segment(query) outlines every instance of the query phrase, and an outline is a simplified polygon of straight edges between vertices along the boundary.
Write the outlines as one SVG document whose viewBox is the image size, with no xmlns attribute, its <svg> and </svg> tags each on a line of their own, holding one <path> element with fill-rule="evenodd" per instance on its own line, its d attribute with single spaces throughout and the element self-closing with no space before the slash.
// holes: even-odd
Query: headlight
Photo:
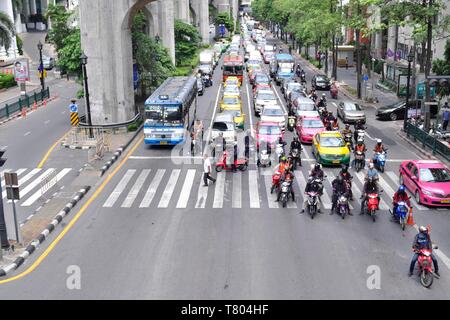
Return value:
<svg viewBox="0 0 450 320">
<path fill-rule="evenodd" d="M 426 190 L 422 190 L 422 191 L 425 195 L 432 196 L 432 193 Z"/>
</svg>

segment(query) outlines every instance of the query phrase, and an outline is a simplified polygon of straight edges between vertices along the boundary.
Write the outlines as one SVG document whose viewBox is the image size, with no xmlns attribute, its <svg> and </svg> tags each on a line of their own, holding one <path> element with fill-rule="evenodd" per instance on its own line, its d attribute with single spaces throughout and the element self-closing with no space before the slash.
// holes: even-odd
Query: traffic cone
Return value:
<svg viewBox="0 0 450 320">
<path fill-rule="evenodd" d="M 21 115 L 22 117 L 26 117 L 27 111 L 26 112 L 26 107 L 23 107 L 21 111 Z"/>
<path fill-rule="evenodd" d="M 43 105 L 45 108 L 47 104 L 47 100 L 45 98 L 43 101 Z"/>
<path fill-rule="evenodd" d="M 37 110 L 37 102 L 35 101 L 33 105 L 33 110 Z"/>
<path fill-rule="evenodd" d="M 414 218 L 413 220 L 412 208 L 410 208 L 408 217 L 407 222 L 408 225 L 415 225 Z"/>
</svg>

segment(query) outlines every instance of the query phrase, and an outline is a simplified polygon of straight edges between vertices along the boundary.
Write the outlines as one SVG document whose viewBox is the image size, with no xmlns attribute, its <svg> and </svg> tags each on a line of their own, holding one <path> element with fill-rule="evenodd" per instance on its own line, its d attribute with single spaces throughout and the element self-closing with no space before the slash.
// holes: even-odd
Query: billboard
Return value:
<svg viewBox="0 0 450 320">
<path fill-rule="evenodd" d="M 14 64 L 14 68 L 15 80 L 19 82 L 20 81 L 28 81 L 30 80 L 29 63 L 28 59 L 18 59 Z"/>
</svg>

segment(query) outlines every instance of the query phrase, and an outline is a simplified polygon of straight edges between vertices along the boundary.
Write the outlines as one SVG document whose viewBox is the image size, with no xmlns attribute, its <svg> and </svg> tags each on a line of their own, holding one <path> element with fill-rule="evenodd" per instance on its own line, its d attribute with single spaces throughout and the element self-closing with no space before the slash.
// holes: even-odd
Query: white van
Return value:
<svg viewBox="0 0 450 320">
<path fill-rule="evenodd" d="M 216 64 L 214 57 L 214 52 L 211 50 L 205 50 L 199 53 L 201 54 L 199 56 L 200 60 L 200 65 L 211 65 L 212 68 L 214 68 Z"/>
<path fill-rule="evenodd" d="M 226 143 L 233 143 L 235 140 L 236 129 L 234 120 L 232 114 L 218 114 L 215 118 L 212 127 L 210 143 L 213 143 L 216 138 L 222 133 L 225 139 Z"/>
</svg>

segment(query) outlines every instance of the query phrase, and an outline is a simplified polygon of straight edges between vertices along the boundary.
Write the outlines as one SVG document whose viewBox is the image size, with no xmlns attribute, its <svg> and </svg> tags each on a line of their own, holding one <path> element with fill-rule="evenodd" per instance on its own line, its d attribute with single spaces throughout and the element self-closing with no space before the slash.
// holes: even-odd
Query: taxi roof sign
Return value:
<svg viewBox="0 0 450 320">
<path fill-rule="evenodd" d="M 159 99 L 162 100 L 168 100 L 169 98 L 169 96 L 167 95 L 159 95 Z"/>
</svg>

